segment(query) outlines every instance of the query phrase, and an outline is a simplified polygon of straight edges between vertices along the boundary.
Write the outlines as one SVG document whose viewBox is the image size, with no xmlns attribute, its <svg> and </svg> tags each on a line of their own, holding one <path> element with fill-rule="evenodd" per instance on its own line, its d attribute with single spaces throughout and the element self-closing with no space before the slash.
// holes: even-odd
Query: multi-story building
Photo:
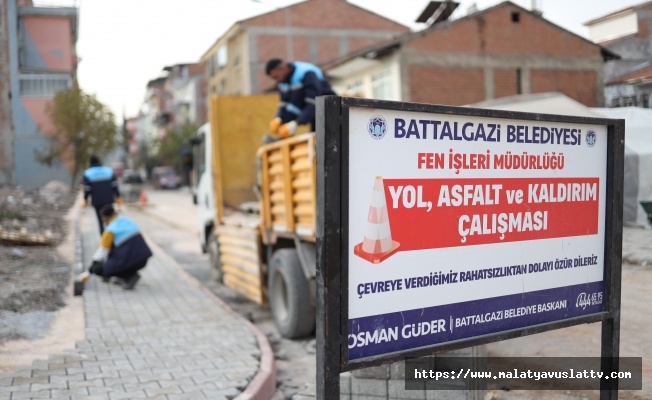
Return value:
<svg viewBox="0 0 652 400">
<path fill-rule="evenodd" d="M 593 41 L 618 54 L 621 59 L 611 60 L 605 64 L 605 104 L 609 107 L 638 106 L 646 108 L 651 107 L 652 87 L 652 42 L 650 37 L 652 24 L 652 2 L 646 2 L 637 5 L 624 8 L 585 23 L 589 30 L 589 36 Z"/>
<path fill-rule="evenodd" d="M 280 58 L 290 61 L 305 61 L 319 64 L 376 43 L 382 42 L 409 31 L 407 27 L 343 0 L 310 0 L 237 22 L 211 46 L 201 58 L 205 68 L 209 94 L 252 94 L 261 93 L 273 87 L 275 83 L 265 75 L 264 67 L 267 60 L 271 58 Z"/>
<path fill-rule="evenodd" d="M 144 116 L 145 121 L 144 126 L 144 134 L 141 136 L 149 143 L 156 139 L 162 138 L 165 134 L 165 130 L 168 126 L 171 117 L 167 114 L 165 104 L 166 100 L 165 83 L 168 77 L 159 77 L 148 81 L 144 102 L 141 111 Z"/>
<path fill-rule="evenodd" d="M 207 121 L 206 110 L 207 110 L 205 89 L 204 68 L 202 64 L 198 63 L 192 64 L 179 64 L 165 67 L 164 70 L 168 73 L 167 77 L 169 84 L 168 90 L 172 103 L 172 121 L 174 125 L 195 124 L 200 126 Z"/>
<path fill-rule="evenodd" d="M 7 0 L 5 11 L 0 18 L 6 18 L 6 34 L 9 63 L 9 89 L 11 101 L 11 118 L 14 127 L 13 150 L 13 173 L 3 175 L 8 176 L 13 175 L 13 183 L 27 187 L 36 187 L 44 184 L 53 179 L 69 181 L 70 175 L 65 162 L 51 167 L 39 163 L 35 157 L 35 150 L 44 151 L 49 147 L 51 127 L 45 113 L 45 106 L 54 96 L 57 91 L 70 87 L 75 76 L 78 62 L 75 49 L 77 39 L 78 11 L 75 7 L 48 7 L 34 6 L 31 0 Z M 9 140 L 2 140 L 5 154 Z M 0 126 L 5 126 L 6 122 L 0 121 Z"/>
<path fill-rule="evenodd" d="M 329 63 L 323 66 L 337 93 L 344 95 L 359 95 L 370 98 L 454 105 L 465 105 L 491 99 L 520 94 L 551 92 L 561 92 L 587 106 L 603 106 L 603 70 L 605 61 L 617 58 L 616 54 L 550 22 L 538 14 L 508 1 L 455 20 L 446 20 L 453 10 L 442 10 L 428 6 L 418 21 L 431 21 L 431 26 L 364 49 Z"/>
<path fill-rule="evenodd" d="M 7 2 L 3 0 L 0 3 L 0 184 L 13 183 L 15 167 L 13 155 L 14 137 L 14 129 L 11 108 L 10 71 L 9 58 L 8 19 L 3 17 L 7 15 Z"/>
</svg>

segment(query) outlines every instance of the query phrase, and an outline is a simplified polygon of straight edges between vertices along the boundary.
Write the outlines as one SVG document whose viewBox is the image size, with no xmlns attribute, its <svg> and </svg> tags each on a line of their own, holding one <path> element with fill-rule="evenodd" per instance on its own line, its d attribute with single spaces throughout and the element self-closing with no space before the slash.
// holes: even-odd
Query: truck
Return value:
<svg viewBox="0 0 652 400">
<path fill-rule="evenodd" d="M 304 127 L 293 137 L 264 145 L 262 138 L 278 107 L 278 95 L 251 95 L 247 96 L 213 96 L 210 100 L 210 122 L 199 129 L 193 141 L 196 186 L 193 194 L 198 208 L 198 228 L 202 250 L 210 254 L 211 278 L 217 280 L 258 304 L 270 306 L 277 328 L 284 338 L 298 338 L 311 334 L 315 328 L 316 260 L 316 174 L 315 136 Z"/>
</svg>

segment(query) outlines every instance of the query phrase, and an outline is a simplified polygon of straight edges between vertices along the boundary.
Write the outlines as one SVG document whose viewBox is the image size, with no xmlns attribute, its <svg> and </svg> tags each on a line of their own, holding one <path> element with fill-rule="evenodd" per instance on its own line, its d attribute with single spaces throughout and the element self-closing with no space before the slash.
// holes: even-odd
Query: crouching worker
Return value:
<svg viewBox="0 0 652 400">
<path fill-rule="evenodd" d="M 112 277 L 118 277 L 124 282 L 122 286 L 126 290 L 132 290 L 140 278 L 138 271 L 146 266 L 148 259 L 153 255 L 134 221 L 124 216 L 118 216 L 112 205 L 106 205 L 100 210 L 100 214 L 106 227 L 99 247 L 93 256 L 93 264 L 88 272 L 104 277 L 105 281 Z"/>
</svg>

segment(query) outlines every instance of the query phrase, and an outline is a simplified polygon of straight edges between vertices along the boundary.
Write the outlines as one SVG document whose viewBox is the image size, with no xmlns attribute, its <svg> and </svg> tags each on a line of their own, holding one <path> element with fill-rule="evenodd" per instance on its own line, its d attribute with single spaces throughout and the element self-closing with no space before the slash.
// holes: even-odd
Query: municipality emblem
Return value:
<svg viewBox="0 0 652 400">
<path fill-rule="evenodd" d="M 385 135 L 387 130 L 387 124 L 385 119 L 381 116 L 374 116 L 369 119 L 367 129 L 368 132 L 373 139 L 378 140 L 382 139 Z"/>
<path fill-rule="evenodd" d="M 597 138 L 595 131 L 593 129 L 589 129 L 586 134 L 586 144 L 590 147 L 592 147 L 596 144 Z"/>
</svg>

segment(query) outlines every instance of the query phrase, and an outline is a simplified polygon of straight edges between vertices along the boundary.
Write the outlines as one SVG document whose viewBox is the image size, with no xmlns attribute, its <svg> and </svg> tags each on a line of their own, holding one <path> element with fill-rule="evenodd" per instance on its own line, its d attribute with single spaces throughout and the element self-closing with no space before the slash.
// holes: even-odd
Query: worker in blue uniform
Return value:
<svg viewBox="0 0 652 400">
<path fill-rule="evenodd" d="M 275 117 L 270 123 L 269 128 L 272 134 L 285 138 L 294 135 L 299 125 L 310 124 L 311 131 L 315 132 L 315 100 L 317 96 L 326 95 L 336 95 L 323 73 L 317 66 L 310 63 L 297 61 L 289 63 L 277 58 L 268 61 L 266 65 L 266 74 L 277 83 L 277 89 L 280 95 L 280 103 Z"/>
<path fill-rule="evenodd" d="M 133 220 L 127 217 L 118 215 L 112 205 L 106 205 L 100 211 L 101 216 L 106 224 L 106 228 L 102 236 L 100 245 L 93 256 L 93 263 L 88 271 L 104 278 L 117 277 L 123 282 L 123 289 L 128 290 L 133 289 L 140 278 L 138 271 L 145 267 L 148 260 L 153 254 L 141 234 L 139 228 Z"/>
<path fill-rule="evenodd" d="M 87 206 L 89 197 L 91 197 L 92 204 L 95 209 L 99 225 L 100 235 L 104 233 L 104 225 L 99 211 L 106 205 L 111 205 L 115 203 L 122 204 L 122 200 L 120 194 L 117 181 L 114 173 L 111 168 L 102 165 L 100 159 L 96 156 L 92 155 L 90 158 L 90 167 L 83 173 L 83 184 L 84 194 L 83 207 Z"/>
</svg>

